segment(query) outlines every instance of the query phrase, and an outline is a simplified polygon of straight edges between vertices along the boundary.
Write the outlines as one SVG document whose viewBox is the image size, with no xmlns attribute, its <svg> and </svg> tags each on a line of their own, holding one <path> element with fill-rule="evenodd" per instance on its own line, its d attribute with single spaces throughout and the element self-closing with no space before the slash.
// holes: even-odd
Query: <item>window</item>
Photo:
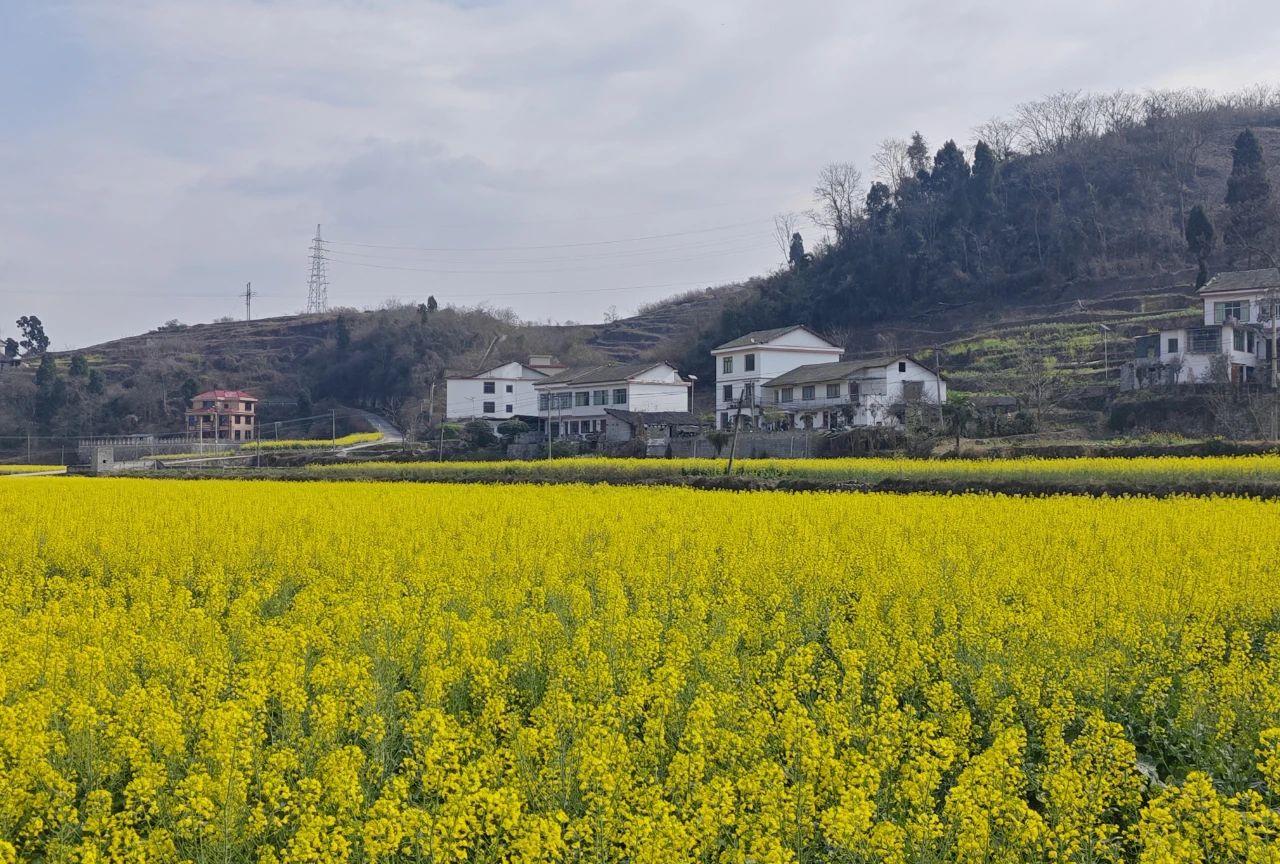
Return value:
<svg viewBox="0 0 1280 864">
<path fill-rule="evenodd" d="M 512 393 L 513 391 L 513 385 L 511 384 L 506 384 L 505 387 L 505 392 L 508 393 Z"/>
<path fill-rule="evenodd" d="M 590 403 L 590 391 L 579 391 L 574 394 L 574 404 L 578 407 L 588 406 Z"/>
<path fill-rule="evenodd" d="M 495 383 L 494 381 L 485 381 L 483 384 L 483 394 L 493 394 L 496 392 Z"/>
<path fill-rule="evenodd" d="M 722 397 L 724 402 L 732 401 L 733 397 L 733 387 L 730 383 L 722 386 Z"/>
<path fill-rule="evenodd" d="M 1213 307 L 1214 317 L 1214 323 L 1220 324 L 1231 318 L 1237 319 L 1242 322 L 1247 322 L 1249 314 L 1249 300 L 1238 300 L 1236 301 L 1229 301 L 1215 302 Z"/>
<path fill-rule="evenodd" d="M 841 387 L 839 383 L 828 383 L 826 386 L 826 398 L 839 398 Z"/>
<path fill-rule="evenodd" d="M 755 354 L 746 354 L 744 357 L 744 371 L 750 372 L 755 370 Z"/>
<path fill-rule="evenodd" d="M 549 394 L 538 394 L 538 411 L 545 411 L 549 410 L 550 402 Z"/>
<path fill-rule="evenodd" d="M 802 400 L 807 401 L 815 399 L 815 385 L 806 385 L 802 387 Z"/>
<path fill-rule="evenodd" d="M 720 416 L 721 420 L 721 428 L 726 429 L 729 427 L 729 416 L 727 412 L 722 412 Z"/>
<path fill-rule="evenodd" d="M 729 374 L 733 372 L 733 356 L 725 356 L 722 360 L 722 373 Z"/>
<path fill-rule="evenodd" d="M 791 402 L 794 398 L 794 392 L 792 387 L 784 387 L 780 392 L 782 402 Z"/>
<path fill-rule="evenodd" d="M 754 383 L 749 382 L 743 384 L 742 397 L 744 402 L 749 405 L 754 405 Z"/>
<path fill-rule="evenodd" d="M 849 384 L 849 400 L 856 402 L 860 395 L 860 385 L 856 382 L 851 381 Z"/>
<path fill-rule="evenodd" d="M 906 372 L 907 365 L 905 361 L 898 361 L 898 372 L 902 373 Z"/>
<path fill-rule="evenodd" d="M 578 434 L 580 428 L 579 421 L 570 421 L 569 426 L 569 434 L 574 435 Z"/>
<path fill-rule="evenodd" d="M 505 413 L 509 414 L 513 413 L 513 404 L 505 404 Z"/>
<path fill-rule="evenodd" d="M 1214 327 L 1205 327 L 1189 329 L 1188 349 L 1189 353 L 1219 353 L 1221 349 L 1221 343 L 1220 328 Z"/>
<path fill-rule="evenodd" d="M 1251 353 L 1254 353 L 1256 348 L 1255 339 L 1255 334 L 1251 331 L 1247 331 L 1247 345 L 1246 350 Z"/>
<path fill-rule="evenodd" d="M 482 406 L 482 412 L 486 414 L 490 414 L 495 413 L 496 409 L 495 403 L 490 401 L 491 402 L 484 402 Z"/>
<path fill-rule="evenodd" d="M 613 390 L 613 404 L 618 405 L 627 403 L 627 392 L 626 388 L 618 388 Z"/>
<path fill-rule="evenodd" d="M 1176 337 L 1171 337 L 1167 339 L 1167 353 L 1172 354 L 1177 354 L 1179 350 L 1179 339 Z"/>
<path fill-rule="evenodd" d="M 903 383 L 903 399 L 907 402 L 920 402 L 923 396 L 923 381 L 907 381 Z"/>
<path fill-rule="evenodd" d="M 607 405 L 609 393 L 607 389 L 605 389 L 592 391 L 592 405 Z"/>
<path fill-rule="evenodd" d="M 1233 328 L 1233 349 L 1237 351 L 1245 351 L 1245 335 L 1244 331 L 1238 328 Z"/>
<path fill-rule="evenodd" d="M 244 405 L 244 410 L 249 413 L 252 413 L 254 410 L 254 403 L 250 402 L 246 402 Z"/>
</svg>

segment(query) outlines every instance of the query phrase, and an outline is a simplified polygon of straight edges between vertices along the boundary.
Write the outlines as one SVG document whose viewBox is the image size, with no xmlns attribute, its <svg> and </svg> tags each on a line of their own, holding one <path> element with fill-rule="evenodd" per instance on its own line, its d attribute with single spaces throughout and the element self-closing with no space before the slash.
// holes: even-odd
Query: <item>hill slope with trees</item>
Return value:
<svg viewBox="0 0 1280 864">
<path fill-rule="evenodd" d="M 745 283 L 691 292 L 626 318 L 597 325 L 531 325 L 503 311 L 413 306 L 189 326 L 177 324 L 67 354 L 49 355 L 42 326 L 23 328 L 27 338 L 4 346 L 5 357 L 28 354 L 24 369 L 0 368 L 0 440 L 26 435 L 79 435 L 179 428 L 184 399 L 195 388 L 232 385 L 257 391 L 281 417 L 301 416 L 321 405 L 359 406 L 392 415 L 422 413 L 447 369 L 471 370 L 540 352 L 576 361 L 668 359 L 707 381 L 714 375 L 707 350 L 744 332 L 799 322 L 821 329 L 857 356 L 911 350 L 939 360 L 958 391 L 1008 393 L 1051 370 L 1081 386 L 1113 381 L 1127 338 L 1193 310 L 1195 288 L 1218 269 L 1271 265 L 1280 227 L 1273 190 L 1280 157 L 1280 88 L 1255 88 L 1229 97 L 1193 90 L 1106 94 L 1061 93 L 1016 107 L 1011 116 L 975 127 L 966 148 L 951 139 L 934 148 L 920 135 L 886 140 L 870 158 L 876 172 L 867 184 L 853 163 L 830 164 L 818 173 L 811 218 L 826 234 L 817 244 L 806 243 L 792 215 L 777 219 L 789 265 Z"/>
</svg>

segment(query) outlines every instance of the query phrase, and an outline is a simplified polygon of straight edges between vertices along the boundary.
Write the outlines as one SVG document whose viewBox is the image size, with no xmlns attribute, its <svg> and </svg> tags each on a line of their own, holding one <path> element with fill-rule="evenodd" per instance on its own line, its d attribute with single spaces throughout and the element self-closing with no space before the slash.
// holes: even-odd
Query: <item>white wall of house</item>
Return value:
<svg viewBox="0 0 1280 864">
<path fill-rule="evenodd" d="M 538 397 L 547 396 L 546 400 L 537 399 L 537 414 L 553 423 L 577 423 L 578 434 L 590 434 L 602 431 L 618 421 L 607 416 L 606 409 L 611 408 L 640 412 L 688 411 L 689 383 L 683 380 L 676 369 L 666 364 L 659 364 L 633 379 L 584 384 L 564 383 L 542 383 L 535 388 Z M 557 435 L 571 434 L 559 429 Z M 589 424 L 585 429 L 582 425 L 584 420 Z"/>
<path fill-rule="evenodd" d="M 786 415 L 794 428 L 827 428 L 846 425 L 858 426 L 899 425 L 892 409 L 910 398 L 933 406 L 946 401 L 947 385 L 931 370 L 908 358 L 901 358 L 883 366 L 869 367 L 847 376 L 808 384 L 799 384 L 765 388 L 765 406 Z M 920 384 L 918 395 L 906 393 L 909 383 Z M 852 405 L 852 417 L 845 421 L 843 408 Z"/>
<path fill-rule="evenodd" d="M 537 396 L 533 386 L 535 381 L 545 378 L 544 374 L 515 361 L 473 377 L 455 377 L 446 379 L 446 417 L 452 420 L 486 419 L 500 421 L 519 415 L 532 415 L 537 413 Z"/>
<path fill-rule="evenodd" d="M 1257 323 L 1259 319 L 1260 304 L 1264 291 L 1239 291 L 1235 292 L 1223 292 L 1206 295 L 1203 300 L 1204 325 L 1222 324 L 1227 317 L 1237 318 L 1241 323 Z"/>
<path fill-rule="evenodd" d="M 761 390 L 763 383 L 800 366 L 838 361 L 843 350 L 802 328 L 798 328 L 764 343 L 712 351 L 716 370 L 715 393 L 715 407 L 718 425 L 722 425 L 726 415 L 736 413 L 738 400 L 742 397 L 744 386 L 750 385 L 753 396 L 743 405 L 743 416 L 758 417 L 762 411 Z M 726 357 L 731 368 L 726 371 Z M 747 369 L 749 362 L 753 368 Z"/>
<path fill-rule="evenodd" d="M 1176 369 L 1176 377 L 1168 383 L 1205 383 L 1212 379 L 1214 358 L 1224 356 L 1229 368 L 1235 366 L 1255 370 L 1266 357 L 1266 337 L 1255 328 L 1231 325 L 1222 325 L 1213 344 L 1206 351 L 1204 346 L 1198 346 L 1194 352 L 1191 344 L 1192 328 L 1178 328 L 1159 332 L 1160 351 L 1156 357 L 1138 358 L 1149 363 L 1156 362 Z M 1245 349 L 1236 349 L 1237 337 Z"/>
</svg>

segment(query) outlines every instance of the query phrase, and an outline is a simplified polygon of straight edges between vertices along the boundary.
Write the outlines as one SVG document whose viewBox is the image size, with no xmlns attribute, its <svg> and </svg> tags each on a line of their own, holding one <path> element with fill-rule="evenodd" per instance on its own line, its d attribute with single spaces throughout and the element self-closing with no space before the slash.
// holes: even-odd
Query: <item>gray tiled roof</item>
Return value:
<svg viewBox="0 0 1280 864">
<path fill-rule="evenodd" d="M 769 381 L 765 382 L 765 386 L 784 386 L 827 382 L 842 379 L 853 373 L 864 369 L 883 367 L 900 359 L 894 357 L 818 364 L 810 364 L 797 367 Z"/>
<path fill-rule="evenodd" d="M 700 425 L 698 419 L 691 413 L 686 411 L 636 412 L 613 408 L 606 408 L 605 413 L 633 426 L 642 423 L 646 425 L 660 425 L 693 426 Z"/>
<path fill-rule="evenodd" d="M 716 347 L 711 350 L 720 350 L 736 348 L 768 343 L 774 339 L 798 329 L 803 329 L 815 336 L 819 335 L 803 325 L 792 325 L 783 327 L 763 330 L 753 331 Z"/>
<path fill-rule="evenodd" d="M 1280 268 L 1272 268 L 1223 272 L 1216 275 L 1204 286 L 1199 290 L 1201 294 L 1235 291 L 1261 290 L 1280 287 Z"/>
<path fill-rule="evenodd" d="M 547 384 L 586 384 L 605 383 L 628 380 L 662 364 L 658 361 L 626 364 L 606 364 L 583 367 L 573 367 L 549 377 L 535 381 L 535 386 Z"/>
</svg>

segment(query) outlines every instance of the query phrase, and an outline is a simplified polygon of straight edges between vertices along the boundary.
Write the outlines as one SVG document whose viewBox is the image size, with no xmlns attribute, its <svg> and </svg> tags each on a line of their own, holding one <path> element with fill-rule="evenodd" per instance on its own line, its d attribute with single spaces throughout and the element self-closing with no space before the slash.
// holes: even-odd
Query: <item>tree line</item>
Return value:
<svg viewBox="0 0 1280 864">
<path fill-rule="evenodd" d="M 978 299 L 1013 298 L 1046 285 L 1199 264 L 1202 282 L 1213 263 L 1242 268 L 1266 263 L 1280 223 L 1271 194 L 1264 148 L 1253 128 L 1280 126 L 1280 88 L 1259 87 L 1224 97 L 1199 89 L 1103 94 L 1064 92 L 1017 106 L 1011 116 L 989 120 L 974 129 L 975 144 L 963 148 L 952 138 L 934 149 L 920 133 L 884 141 L 870 159 L 875 171 L 868 184 L 853 162 L 834 163 L 820 170 L 808 218 L 826 232 L 822 242 L 807 250 L 794 214 L 775 220 L 785 267 L 741 293 L 686 359 L 692 368 L 703 369 L 708 346 L 746 331 L 796 322 L 819 324 L 828 329 L 869 324 Z M 1233 164 L 1224 189 L 1212 159 L 1228 141 Z"/>
</svg>

